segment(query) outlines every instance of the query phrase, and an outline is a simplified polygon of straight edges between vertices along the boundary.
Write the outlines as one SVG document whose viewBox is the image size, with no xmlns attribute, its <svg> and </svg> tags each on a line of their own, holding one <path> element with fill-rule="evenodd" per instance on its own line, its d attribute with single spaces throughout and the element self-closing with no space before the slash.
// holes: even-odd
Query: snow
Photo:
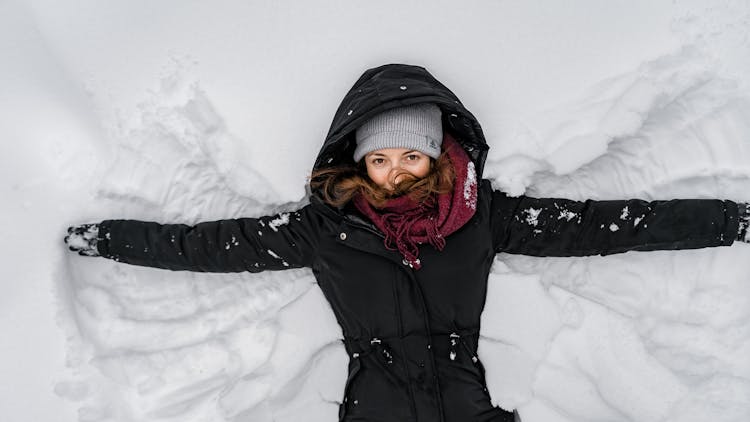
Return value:
<svg viewBox="0 0 750 422">
<path fill-rule="evenodd" d="M 476 209 L 477 199 L 476 184 L 477 186 L 477 176 L 474 163 L 471 160 L 467 165 L 467 176 L 464 182 L 463 191 L 463 196 L 466 206 L 472 209 Z"/>
<path fill-rule="evenodd" d="M 563 218 L 569 221 L 578 216 L 578 214 L 572 211 L 565 209 L 561 210 L 559 215 L 558 216 L 558 220 Z"/>
<path fill-rule="evenodd" d="M 529 208 L 522 210 L 525 215 L 525 222 L 530 225 L 536 227 L 538 223 L 538 219 L 542 209 Z"/>
<path fill-rule="evenodd" d="M 269 227 L 275 232 L 278 232 L 278 228 L 283 225 L 285 225 L 289 223 L 289 218 L 290 214 L 288 213 L 281 213 L 278 217 L 272 220 L 268 223 Z"/>
<path fill-rule="evenodd" d="M 70 253 L 61 241 L 68 226 L 114 217 L 190 223 L 221 218 L 281 214 L 301 206 L 306 177 L 342 96 L 364 69 L 393 61 L 423 64 L 460 97 L 481 122 L 491 147 L 484 174 L 507 193 L 580 200 L 703 198 L 750 199 L 749 7 L 747 1 L 585 1 L 555 6 L 541 0 L 463 3 L 440 0 L 427 9 L 422 3 L 389 1 L 352 5 L 328 1 L 285 5 L 272 2 L 79 2 L 74 9 L 48 0 L 10 0 L 0 4 L 0 110 L 0 175 L 3 295 L 0 301 L 0 379 L 0 412 L 6 420 L 110 421 L 335 421 L 345 382 L 347 356 L 339 340 L 342 334 L 309 269 L 233 274 L 181 273 L 134 267 Z M 750 247 L 739 243 L 731 247 L 683 251 L 633 252 L 602 257 L 550 258 L 498 255 L 490 277 L 479 350 L 494 403 L 519 410 L 524 422 L 621 421 L 750 421 L 750 291 L 744 266 Z M 577 217 L 561 209 L 559 219 Z"/>
</svg>

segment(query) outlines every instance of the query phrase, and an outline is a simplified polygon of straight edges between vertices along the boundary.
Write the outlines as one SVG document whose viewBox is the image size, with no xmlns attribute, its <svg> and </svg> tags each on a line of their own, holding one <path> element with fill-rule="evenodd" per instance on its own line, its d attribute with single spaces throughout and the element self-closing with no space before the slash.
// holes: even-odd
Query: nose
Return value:
<svg viewBox="0 0 750 422">
<path fill-rule="evenodd" d="M 400 167 L 395 167 L 389 175 L 389 180 L 391 184 L 396 185 L 413 174 L 407 170 Z"/>
</svg>

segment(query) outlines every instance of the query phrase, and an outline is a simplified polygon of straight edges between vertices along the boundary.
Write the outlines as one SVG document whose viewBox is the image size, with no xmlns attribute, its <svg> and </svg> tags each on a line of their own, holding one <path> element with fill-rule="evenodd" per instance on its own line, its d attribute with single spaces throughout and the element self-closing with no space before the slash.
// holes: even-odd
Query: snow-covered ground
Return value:
<svg viewBox="0 0 750 422">
<path fill-rule="evenodd" d="M 343 389 L 346 357 L 334 317 L 308 270 L 256 274 L 210 275 L 139 268 L 67 253 L 61 240 L 68 225 L 117 217 L 183 222 L 265 214 L 294 207 L 303 197 L 305 180 L 340 98 L 364 69 L 390 62 L 421 64 L 451 88 L 481 121 L 492 148 L 484 176 L 509 193 L 582 199 L 750 198 L 750 5 L 747 1 L 583 0 L 575 2 L 527 1 L 229 1 L 98 1 L 6 0 L 0 3 L 0 238 L 2 294 L 0 300 L 0 415 L 6 421 L 334 421 Z M 493 399 L 504 408 L 518 408 L 524 422 L 633 421 L 749 421 L 750 413 L 750 244 L 723 248 L 576 258 L 536 258 L 498 254 L 490 281 L 480 346 Z"/>
</svg>

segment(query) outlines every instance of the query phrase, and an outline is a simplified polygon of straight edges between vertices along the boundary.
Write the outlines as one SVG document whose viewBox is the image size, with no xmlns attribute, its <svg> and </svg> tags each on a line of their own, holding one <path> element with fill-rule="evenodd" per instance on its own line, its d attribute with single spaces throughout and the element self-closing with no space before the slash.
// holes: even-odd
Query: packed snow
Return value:
<svg viewBox="0 0 750 422">
<path fill-rule="evenodd" d="M 308 269 L 236 274 L 184 273 L 136 267 L 68 252 L 62 241 L 67 226 L 115 217 L 186 223 L 234 217 L 280 215 L 267 223 L 274 231 L 304 204 L 306 178 L 340 99 L 364 69 L 393 61 L 424 65 L 459 96 L 481 122 L 491 148 L 484 174 L 506 193 L 579 200 L 703 198 L 750 200 L 750 9 L 746 1 L 589 0 L 555 5 L 542 1 L 419 3 L 390 0 L 352 5 L 339 2 L 191 2 L 138 0 L 118 3 L 83 0 L 74 8 L 48 0 L 10 0 L 0 4 L 1 159 L 4 294 L 0 300 L 0 329 L 4 334 L 0 357 L 0 416 L 13 421 L 334 421 L 343 392 L 347 359 L 334 316 Z M 542 258 L 498 254 L 490 277 L 479 348 L 493 402 L 507 409 L 517 408 L 524 422 L 638 421 L 743 422 L 750 420 L 750 285 L 747 264 L 750 245 L 736 244 L 730 247 L 681 251 L 633 252 L 602 257 Z M 558 219 L 581 218 L 560 208 Z M 631 216 L 626 208 L 610 230 Z"/>
</svg>

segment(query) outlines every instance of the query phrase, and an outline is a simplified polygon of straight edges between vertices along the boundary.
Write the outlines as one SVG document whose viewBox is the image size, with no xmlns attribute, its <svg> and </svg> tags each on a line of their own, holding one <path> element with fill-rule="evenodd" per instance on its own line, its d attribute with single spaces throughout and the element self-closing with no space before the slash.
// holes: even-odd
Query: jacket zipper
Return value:
<svg viewBox="0 0 750 422">
<path fill-rule="evenodd" d="M 442 398 L 438 372 L 436 363 L 435 362 L 434 354 L 431 348 L 432 338 L 432 331 L 429 322 L 429 314 L 422 290 L 413 274 L 412 270 L 408 270 L 404 268 L 412 282 L 415 286 L 418 293 L 421 304 L 425 314 L 424 321 L 428 339 L 429 356 L 434 373 L 434 382 L 436 389 L 436 394 L 438 403 L 439 417 L 439 421 L 443 422 L 445 419 Z"/>
<path fill-rule="evenodd" d="M 439 410 L 440 422 L 445 421 L 443 405 L 437 367 L 433 353 L 431 349 L 432 333 L 429 321 L 429 314 L 422 290 L 412 272 L 405 268 L 401 268 L 407 273 L 410 280 L 415 286 L 418 293 L 420 302 L 425 313 L 424 322 L 430 348 L 429 353 L 430 359 L 434 373 L 434 381 Z M 396 304 L 397 316 L 399 325 L 398 330 L 400 339 L 402 336 L 402 323 L 400 306 L 394 276 L 393 287 Z M 384 234 L 364 224 L 347 217 L 346 218 L 350 225 L 361 228 L 377 235 L 382 238 L 385 238 Z M 416 418 L 415 400 L 407 364 L 405 361 L 404 368 L 405 368 L 411 401 L 412 410 Z M 400 342 L 402 356 L 406 356 L 402 342 Z"/>
<path fill-rule="evenodd" d="M 402 359 L 410 400 L 410 408 L 415 422 L 418 421 L 418 417 L 416 409 L 416 404 L 408 364 L 407 355 L 405 351 L 402 339 L 403 337 L 403 328 L 402 319 L 399 296 L 396 284 L 396 278 L 395 275 L 392 279 L 392 286 L 398 323 L 398 337 L 399 347 L 401 351 Z"/>
</svg>

